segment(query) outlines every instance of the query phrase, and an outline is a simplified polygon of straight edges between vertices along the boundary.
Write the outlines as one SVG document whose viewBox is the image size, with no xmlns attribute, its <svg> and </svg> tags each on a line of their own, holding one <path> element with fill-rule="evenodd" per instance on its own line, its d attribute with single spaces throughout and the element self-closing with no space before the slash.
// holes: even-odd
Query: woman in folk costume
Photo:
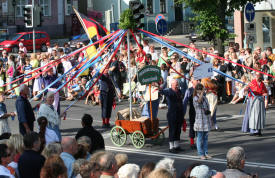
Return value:
<svg viewBox="0 0 275 178">
<path fill-rule="evenodd" d="M 217 94 L 218 88 L 217 84 L 212 80 L 209 78 L 203 78 L 201 82 L 204 87 L 205 87 L 206 91 L 206 97 L 210 106 L 210 109 L 209 109 L 211 113 L 211 119 L 215 127 L 215 130 L 219 130 L 216 119 L 216 114 L 217 108 L 218 98 Z"/>
<path fill-rule="evenodd" d="M 47 118 L 48 122 L 48 128 L 54 130 L 57 135 L 59 139 L 60 140 L 61 140 L 61 136 L 60 129 L 61 119 L 59 119 L 63 116 L 59 116 L 59 115 L 55 109 L 53 105 L 54 101 L 54 97 L 55 93 L 51 92 L 48 92 L 46 98 L 46 102 L 40 106 L 37 117 L 38 118 L 43 116 Z"/>
<path fill-rule="evenodd" d="M 262 135 L 261 131 L 264 127 L 265 123 L 266 113 L 265 106 L 266 108 L 264 100 L 267 99 L 267 90 L 262 80 L 262 74 L 258 72 L 257 72 L 255 77 L 244 90 L 249 92 L 246 110 L 245 115 L 243 120 L 242 129 L 243 132 L 248 132 L 250 131 L 251 136 L 256 136 L 256 135 L 260 136 Z"/>
<path fill-rule="evenodd" d="M 45 88 L 46 88 L 58 78 L 56 74 L 54 74 L 54 67 L 53 67 L 48 70 L 46 75 L 43 75 L 43 83 Z M 60 114 L 60 104 L 59 95 L 59 91 L 54 93 L 54 101 L 53 105 L 56 111 Z M 61 84 L 61 82 L 59 81 L 57 82 L 49 88 L 48 87 L 48 91 L 50 91 L 54 92 Z"/>
</svg>

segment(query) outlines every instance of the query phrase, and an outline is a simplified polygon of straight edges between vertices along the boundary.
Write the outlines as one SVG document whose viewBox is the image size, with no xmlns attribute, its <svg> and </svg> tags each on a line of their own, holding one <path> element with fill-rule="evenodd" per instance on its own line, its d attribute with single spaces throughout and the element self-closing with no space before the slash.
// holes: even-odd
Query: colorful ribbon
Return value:
<svg viewBox="0 0 275 178">
<path fill-rule="evenodd" d="M 238 63 L 232 61 L 215 55 L 199 49 L 190 47 L 191 46 L 186 45 L 170 39 L 166 38 L 162 36 L 157 35 L 147 31 L 140 29 L 138 30 L 144 33 L 144 34 L 146 33 L 157 37 L 171 42 L 179 45 L 182 46 L 198 51 L 214 57 L 220 59 L 237 65 L 254 71 L 258 72 L 271 77 L 274 78 L 275 78 L 275 76 L 271 75 L 255 69 Z"/>
</svg>

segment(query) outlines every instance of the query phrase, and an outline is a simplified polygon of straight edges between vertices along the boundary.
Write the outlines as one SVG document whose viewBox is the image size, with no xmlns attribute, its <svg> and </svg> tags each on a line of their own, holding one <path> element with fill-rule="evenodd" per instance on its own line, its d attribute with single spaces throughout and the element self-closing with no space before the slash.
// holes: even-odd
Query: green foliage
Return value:
<svg viewBox="0 0 275 178">
<path fill-rule="evenodd" d="M 133 14 L 131 10 L 130 9 L 126 9 L 122 14 L 119 21 L 119 28 L 122 29 L 134 29 L 136 26 L 136 24 L 134 20 L 133 19 Z"/>
<path fill-rule="evenodd" d="M 222 23 L 217 15 L 212 13 L 209 14 L 207 11 L 201 11 L 196 14 L 198 15 L 191 19 L 191 20 L 196 22 L 197 23 L 196 27 L 196 31 L 202 38 L 207 39 L 208 39 L 214 43 L 215 39 L 218 38 L 225 40 L 229 37 L 229 32 L 225 29 L 221 29 Z"/>
</svg>

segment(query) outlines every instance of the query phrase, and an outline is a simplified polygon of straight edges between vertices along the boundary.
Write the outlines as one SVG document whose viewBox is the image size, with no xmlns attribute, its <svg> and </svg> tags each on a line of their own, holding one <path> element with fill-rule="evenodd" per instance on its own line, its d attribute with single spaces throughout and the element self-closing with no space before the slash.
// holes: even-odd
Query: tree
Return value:
<svg viewBox="0 0 275 178">
<path fill-rule="evenodd" d="M 226 21 L 225 16 L 232 16 L 234 11 L 244 8 L 244 7 L 248 1 L 254 4 L 257 2 L 261 2 L 263 0 L 175 0 L 175 3 L 185 3 L 186 7 L 191 7 L 192 11 L 197 15 L 193 18 L 197 23 L 196 29 L 203 37 L 207 37 L 215 43 L 219 53 L 224 53 L 224 46 L 223 44 L 225 40 L 229 38 L 230 34 L 226 28 Z"/>
</svg>

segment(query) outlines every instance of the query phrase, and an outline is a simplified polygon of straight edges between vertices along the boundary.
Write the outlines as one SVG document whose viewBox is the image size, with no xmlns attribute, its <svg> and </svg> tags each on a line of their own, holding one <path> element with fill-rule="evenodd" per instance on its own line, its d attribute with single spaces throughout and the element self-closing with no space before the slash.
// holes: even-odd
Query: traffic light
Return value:
<svg viewBox="0 0 275 178">
<path fill-rule="evenodd" d="M 33 12 L 33 8 L 32 5 L 25 5 L 24 9 L 23 7 L 24 15 L 23 13 L 25 26 L 27 28 L 33 28 L 33 14 L 34 16 Z"/>
<path fill-rule="evenodd" d="M 133 18 L 137 25 L 136 24 L 136 28 L 142 28 L 144 27 L 144 23 L 141 22 L 141 19 L 144 18 L 144 14 L 141 12 L 144 8 L 144 6 L 141 2 L 137 0 L 132 0 L 134 1 L 130 1 L 129 3 L 129 7 L 132 11 L 133 13 Z"/>
<path fill-rule="evenodd" d="M 39 6 L 35 6 L 34 11 L 33 15 L 34 13 L 34 27 L 38 27 L 42 26 L 42 21 L 43 23 L 42 17 L 43 13 L 42 15 L 42 8 Z"/>
</svg>

